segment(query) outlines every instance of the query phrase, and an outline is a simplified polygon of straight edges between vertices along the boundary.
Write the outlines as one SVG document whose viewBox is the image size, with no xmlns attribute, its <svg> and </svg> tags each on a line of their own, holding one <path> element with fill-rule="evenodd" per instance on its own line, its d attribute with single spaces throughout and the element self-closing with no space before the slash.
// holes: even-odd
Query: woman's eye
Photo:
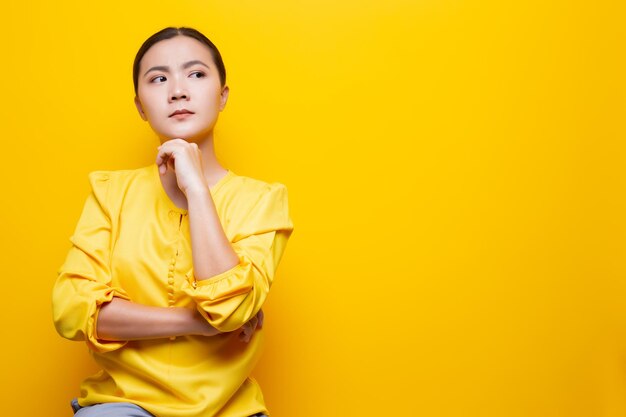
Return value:
<svg viewBox="0 0 626 417">
<path fill-rule="evenodd" d="M 154 78 L 150 81 L 154 83 L 155 82 L 158 80 L 162 79 L 163 81 L 167 79 L 163 76 L 158 76 Z"/>
<path fill-rule="evenodd" d="M 205 76 L 205 74 L 201 72 L 197 71 L 198 72 L 194 72 L 189 75 L 194 76 L 196 77 L 194 78 L 201 78 Z"/>
</svg>

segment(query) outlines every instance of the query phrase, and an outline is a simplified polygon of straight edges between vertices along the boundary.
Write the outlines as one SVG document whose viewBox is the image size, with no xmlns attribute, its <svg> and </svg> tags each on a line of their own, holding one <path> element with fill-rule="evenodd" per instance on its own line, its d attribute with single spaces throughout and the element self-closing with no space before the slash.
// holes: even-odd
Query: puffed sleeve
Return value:
<svg viewBox="0 0 626 417">
<path fill-rule="evenodd" d="M 92 191 L 86 199 L 80 219 L 70 240 L 72 244 L 64 262 L 58 271 L 52 294 L 53 319 L 57 332 L 62 336 L 71 340 L 84 340 L 91 349 L 100 352 L 108 352 L 124 346 L 127 342 L 99 340 L 96 333 L 97 316 L 101 305 L 112 300 L 114 296 L 129 300 L 129 298 L 122 289 L 111 286 L 110 259 L 112 236 L 111 214 L 105 205 L 110 184 L 109 173 L 99 171 L 88 174 Z"/>
<path fill-rule="evenodd" d="M 187 275 L 187 280 L 181 289 L 195 301 L 200 312 L 212 326 L 223 332 L 235 331 L 256 315 L 261 308 L 268 294 L 274 278 L 277 267 L 285 249 L 293 228 L 288 209 L 287 191 L 285 186 L 278 183 L 270 184 L 256 204 L 244 215 L 238 232 L 230 242 L 239 259 L 238 265 L 220 274 L 208 279 L 196 281 L 192 269 Z"/>
</svg>

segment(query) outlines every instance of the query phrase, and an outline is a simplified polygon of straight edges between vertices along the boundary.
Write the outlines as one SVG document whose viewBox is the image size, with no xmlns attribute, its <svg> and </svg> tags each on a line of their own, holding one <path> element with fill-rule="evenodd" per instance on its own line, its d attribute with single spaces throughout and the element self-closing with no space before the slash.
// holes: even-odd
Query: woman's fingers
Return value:
<svg viewBox="0 0 626 417">
<path fill-rule="evenodd" d="M 245 324 L 242 326 L 242 330 L 239 335 L 239 339 L 244 342 L 249 342 L 252 336 L 258 325 L 258 320 L 257 316 L 255 316 Z"/>
<path fill-rule="evenodd" d="M 242 326 L 241 330 L 238 336 L 239 340 L 243 342 L 248 342 L 250 337 L 250 333 L 251 333 L 249 325 L 247 323 L 243 326 Z"/>
<path fill-rule="evenodd" d="M 245 342 L 249 342 L 252 336 L 257 329 L 261 329 L 263 327 L 264 317 L 264 313 L 260 309 L 256 316 L 251 319 L 241 327 L 241 330 L 238 336 L 241 341 Z"/>
<path fill-rule="evenodd" d="M 189 145 L 181 139 L 174 139 L 163 143 L 156 149 L 158 150 L 156 160 L 156 164 L 160 166 L 165 164 L 169 167 L 173 162 L 175 151 L 180 150 L 184 146 Z M 168 161 L 172 160 L 172 162 Z"/>
<path fill-rule="evenodd" d="M 175 158 L 173 153 L 166 161 L 167 168 L 172 170 L 175 171 Z"/>
<path fill-rule="evenodd" d="M 264 314 L 262 310 L 262 309 L 257 313 L 258 323 L 257 328 L 259 328 L 259 329 L 263 327 L 264 318 Z"/>
<path fill-rule="evenodd" d="M 247 333 L 246 331 L 246 337 L 247 335 L 245 342 L 249 342 L 257 327 L 258 319 L 255 317 L 248 322 L 249 325 Z"/>
<path fill-rule="evenodd" d="M 157 156 L 155 161 L 159 169 L 160 174 L 165 174 L 167 170 L 171 163 L 170 164 L 171 159 L 173 163 L 173 154 L 174 150 L 168 147 L 159 146 Z"/>
<path fill-rule="evenodd" d="M 206 185 L 206 181 L 204 177 L 202 165 L 201 152 L 196 143 L 189 143 L 182 139 L 170 139 L 159 146 L 156 158 L 156 162 L 160 174 L 164 176 L 170 168 L 176 175 L 177 185 L 181 191 L 186 194 L 187 189 Z"/>
<path fill-rule="evenodd" d="M 157 164 L 159 169 L 159 173 L 162 175 L 164 175 L 167 171 L 168 167 L 167 163 L 167 159 L 165 159 L 164 162 L 158 163 Z"/>
</svg>

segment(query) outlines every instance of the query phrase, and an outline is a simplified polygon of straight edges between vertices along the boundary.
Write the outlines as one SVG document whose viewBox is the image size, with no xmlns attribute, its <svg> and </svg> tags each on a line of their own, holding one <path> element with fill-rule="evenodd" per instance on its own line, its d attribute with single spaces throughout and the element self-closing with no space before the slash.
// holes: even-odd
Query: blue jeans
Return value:
<svg viewBox="0 0 626 417">
<path fill-rule="evenodd" d="M 118 402 L 97 404 L 83 407 L 79 405 L 77 400 L 75 397 L 71 402 L 71 404 L 75 417 L 156 417 L 144 409 L 134 404 L 125 402 Z M 249 417 L 267 417 L 264 413 L 258 413 Z"/>
</svg>

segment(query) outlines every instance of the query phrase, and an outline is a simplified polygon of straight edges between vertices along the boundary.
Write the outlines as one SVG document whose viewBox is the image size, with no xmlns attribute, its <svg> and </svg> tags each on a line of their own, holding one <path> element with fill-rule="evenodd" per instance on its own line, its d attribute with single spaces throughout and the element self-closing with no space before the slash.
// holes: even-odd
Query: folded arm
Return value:
<svg viewBox="0 0 626 417">
<path fill-rule="evenodd" d="M 194 269 L 187 274 L 188 281 L 183 286 L 183 291 L 195 301 L 202 316 L 215 328 L 225 332 L 232 331 L 251 322 L 257 317 L 268 294 L 274 278 L 275 272 L 293 228 L 288 212 L 286 187 L 276 183 L 245 195 L 250 203 L 240 203 L 240 213 L 232 212 L 230 220 L 231 234 L 227 237 L 218 216 L 210 194 L 206 192 L 188 193 L 189 217 Z"/>
<path fill-rule="evenodd" d="M 172 308 L 148 306 L 131 302 L 120 298 L 114 297 L 111 301 L 101 306 L 97 319 L 96 335 L 98 339 L 114 341 L 152 339 L 187 335 L 214 336 L 220 332 L 206 322 L 197 310 L 179 307 Z"/>
</svg>

